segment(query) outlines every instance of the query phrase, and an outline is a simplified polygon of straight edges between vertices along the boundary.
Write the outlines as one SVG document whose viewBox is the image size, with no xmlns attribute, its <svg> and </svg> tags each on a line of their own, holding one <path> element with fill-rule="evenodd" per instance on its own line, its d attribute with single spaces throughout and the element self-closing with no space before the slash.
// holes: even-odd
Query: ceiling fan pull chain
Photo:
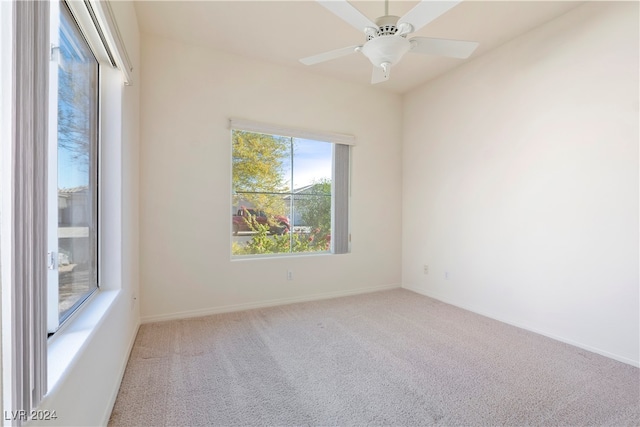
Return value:
<svg viewBox="0 0 640 427">
<path fill-rule="evenodd" d="M 389 62 L 384 62 L 381 64 L 382 70 L 383 68 L 384 76 L 385 80 L 389 78 L 390 77 L 390 73 L 391 65 Z"/>
</svg>

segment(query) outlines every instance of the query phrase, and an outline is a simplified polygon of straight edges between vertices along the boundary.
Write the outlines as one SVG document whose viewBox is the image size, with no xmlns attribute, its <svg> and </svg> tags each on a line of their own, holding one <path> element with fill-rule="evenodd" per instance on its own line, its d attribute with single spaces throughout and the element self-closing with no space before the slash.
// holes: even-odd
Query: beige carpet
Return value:
<svg viewBox="0 0 640 427">
<path fill-rule="evenodd" d="M 300 426 L 427 425 L 450 426 L 543 426 L 640 426 L 640 390 L 639 369 L 430 299 L 406 290 L 394 290 L 350 297 L 144 325 L 140 328 L 109 424 L 113 426 Z"/>
</svg>

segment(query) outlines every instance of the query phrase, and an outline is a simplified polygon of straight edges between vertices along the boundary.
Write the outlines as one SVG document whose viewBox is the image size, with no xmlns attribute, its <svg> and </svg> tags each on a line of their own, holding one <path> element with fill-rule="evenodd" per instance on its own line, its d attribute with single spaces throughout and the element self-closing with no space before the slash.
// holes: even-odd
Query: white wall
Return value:
<svg viewBox="0 0 640 427">
<path fill-rule="evenodd" d="M 403 285 L 439 299 L 638 365 L 639 361 L 639 272 L 638 63 L 638 3 L 588 3 L 504 45 L 404 97 L 403 182 Z M 423 264 L 429 264 L 429 275 L 423 275 Z"/>
<path fill-rule="evenodd" d="M 364 85 L 360 86 L 332 80 L 304 72 L 150 36 L 142 35 L 141 147 L 140 204 L 141 224 L 141 312 L 143 321 L 189 316 L 324 296 L 339 295 L 400 285 L 401 133 L 401 97 Z M 352 253 L 345 255 L 323 255 L 232 261 L 230 255 L 231 227 L 231 143 L 227 120 L 232 117 L 298 128 L 351 134 L 357 136 L 358 144 L 352 151 Z M 286 281 L 286 269 L 293 270 L 294 280 Z"/>
<path fill-rule="evenodd" d="M 52 421 L 42 421 L 41 425 L 75 426 L 106 425 L 111 412 L 139 323 L 139 306 L 132 298 L 138 294 L 138 202 L 139 94 L 140 90 L 139 59 L 139 33 L 133 4 L 129 2 L 110 2 L 129 55 L 134 67 L 134 86 L 123 87 L 122 97 L 123 107 L 121 122 L 122 132 L 120 176 L 112 178 L 121 181 L 121 188 L 110 188 L 111 197 L 121 194 L 121 200 L 116 203 L 121 207 L 120 213 L 108 210 L 108 218 L 102 219 L 121 228 L 121 239 L 106 238 L 112 242 L 120 240 L 118 247 L 108 254 L 110 266 L 114 266 L 114 270 L 101 275 L 110 277 L 107 288 L 120 290 L 110 309 L 94 329 L 66 372 L 42 401 L 40 409 L 55 410 L 58 418 Z M 109 234 L 119 234 L 120 230 L 110 229 Z M 74 330 L 82 327 L 70 325 Z M 121 258 L 114 262 L 114 256 Z"/>
</svg>

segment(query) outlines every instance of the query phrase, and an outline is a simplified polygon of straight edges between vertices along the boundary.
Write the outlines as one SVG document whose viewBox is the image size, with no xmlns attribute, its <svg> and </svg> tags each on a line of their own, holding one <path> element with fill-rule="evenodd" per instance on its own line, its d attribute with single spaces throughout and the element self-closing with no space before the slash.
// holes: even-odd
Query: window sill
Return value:
<svg viewBox="0 0 640 427">
<path fill-rule="evenodd" d="M 47 366 L 48 394 L 54 390 L 64 375 L 71 367 L 94 332 L 106 316 L 121 290 L 100 290 L 86 302 L 84 307 L 80 309 L 73 319 L 69 319 L 65 326 L 50 338 L 48 342 Z"/>
<path fill-rule="evenodd" d="M 316 251 L 314 252 L 299 252 L 283 253 L 263 254 L 241 255 L 231 255 L 231 261 L 256 260 L 272 259 L 293 258 L 307 257 L 328 256 L 337 255 L 333 253 L 328 251 Z"/>
</svg>

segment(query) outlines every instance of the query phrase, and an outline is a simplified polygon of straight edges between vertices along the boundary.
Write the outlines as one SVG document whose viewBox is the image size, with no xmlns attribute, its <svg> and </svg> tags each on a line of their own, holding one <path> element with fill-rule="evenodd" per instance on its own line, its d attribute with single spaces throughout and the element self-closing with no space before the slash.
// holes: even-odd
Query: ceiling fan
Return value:
<svg viewBox="0 0 640 427">
<path fill-rule="evenodd" d="M 477 42 L 464 41 L 422 37 L 413 37 L 407 40 L 408 35 L 420 29 L 440 16 L 462 1 L 443 1 L 423 0 L 402 17 L 393 16 L 388 13 L 388 0 L 385 0 L 385 15 L 376 19 L 375 23 L 368 18 L 345 0 L 316 0 L 320 4 L 352 26 L 364 32 L 366 39 L 364 44 L 351 46 L 307 57 L 299 61 L 306 65 L 312 65 L 345 56 L 359 51 L 373 63 L 372 84 L 380 83 L 389 79 L 391 67 L 397 63 L 405 53 L 409 52 L 450 57 L 464 59 L 469 57 L 478 46 Z"/>
</svg>

